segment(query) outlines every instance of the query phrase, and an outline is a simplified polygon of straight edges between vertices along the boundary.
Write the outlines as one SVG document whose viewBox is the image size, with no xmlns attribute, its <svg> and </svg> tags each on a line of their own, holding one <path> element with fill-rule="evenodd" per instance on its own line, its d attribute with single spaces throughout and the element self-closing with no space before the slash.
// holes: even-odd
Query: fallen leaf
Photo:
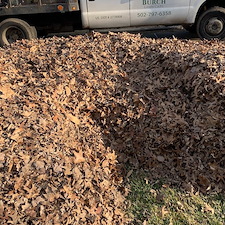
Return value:
<svg viewBox="0 0 225 225">
<path fill-rule="evenodd" d="M 9 84 L 4 84 L 4 86 L 0 86 L 0 98 L 7 99 L 12 97 L 16 94 L 15 93 L 12 89 L 12 86 Z"/>
<path fill-rule="evenodd" d="M 210 212 L 212 214 L 216 213 L 215 212 L 215 210 L 209 205 L 205 203 L 204 208 L 205 213 L 206 212 Z"/>
<path fill-rule="evenodd" d="M 81 152 L 74 152 L 75 157 L 73 161 L 76 165 L 77 164 L 80 163 L 85 162 L 85 158 L 83 157 L 83 153 Z"/>
<path fill-rule="evenodd" d="M 5 154 L 4 153 L 0 153 L 0 161 L 4 161 L 5 159 Z"/>
<path fill-rule="evenodd" d="M 158 156 L 156 157 L 159 162 L 164 162 L 165 158 L 162 156 Z"/>
<path fill-rule="evenodd" d="M 67 118 L 75 124 L 78 125 L 80 124 L 80 119 L 79 121 L 78 117 L 74 116 L 73 115 L 68 113 L 67 115 L 66 113 Z"/>
<path fill-rule="evenodd" d="M 3 216 L 4 214 L 4 207 L 3 202 L 4 201 L 0 200 L 0 216 Z"/>
<path fill-rule="evenodd" d="M 166 214 L 170 213 L 169 212 L 166 208 L 166 206 L 162 206 L 161 211 L 161 217 L 164 218 Z"/>
</svg>

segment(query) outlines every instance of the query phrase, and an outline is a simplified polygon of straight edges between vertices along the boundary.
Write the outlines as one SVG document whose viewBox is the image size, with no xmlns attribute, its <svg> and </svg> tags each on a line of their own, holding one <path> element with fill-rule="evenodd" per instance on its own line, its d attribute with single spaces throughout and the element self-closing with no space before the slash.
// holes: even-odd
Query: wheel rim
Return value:
<svg viewBox="0 0 225 225">
<path fill-rule="evenodd" d="M 25 39 L 26 37 L 25 33 L 24 32 L 24 31 L 17 27 L 13 26 L 11 27 L 9 27 L 6 32 L 6 38 L 9 43 L 12 43 L 18 40 Z"/>
<path fill-rule="evenodd" d="M 218 35 L 223 31 L 224 27 L 224 20 L 219 18 L 215 18 L 217 17 L 209 19 L 206 25 L 205 29 L 208 34 L 214 36 Z"/>
</svg>

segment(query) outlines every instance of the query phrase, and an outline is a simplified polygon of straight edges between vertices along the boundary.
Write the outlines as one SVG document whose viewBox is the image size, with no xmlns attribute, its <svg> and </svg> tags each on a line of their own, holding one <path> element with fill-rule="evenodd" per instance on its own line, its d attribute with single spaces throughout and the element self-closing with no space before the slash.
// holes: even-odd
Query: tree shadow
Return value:
<svg viewBox="0 0 225 225">
<path fill-rule="evenodd" d="M 109 37 L 115 53 L 114 58 L 119 66 L 119 74 L 110 78 L 114 84 L 109 98 L 105 105 L 97 106 L 91 114 L 92 118 L 101 128 L 105 146 L 115 150 L 118 160 L 118 167 L 119 173 L 123 174 L 125 181 L 130 170 L 144 170 L 148 175 L 147 179 L 152 183 L 162 179 L 168 184 L 189 191 L 199 191 L 203 193 L 216 192 L 223 192 L 225 188 L 224 173 L 225 158 L 224 139 L 224 121 L 224 81 L 219 81 L 219 74 L 222 70 L 220 66 L 224 57 L 216 50 L 209 46 L 211 42 L 201 42 L 197 44 L 191 41 L 171 40 L 167 39 L 161 40 L 134 38 L 127 34 L 119 34 L 116 38 L 112 33 Z M 208 54 L 204 45 L 212 50 Z M 118 41 L 125 45 L 117 45 Z M 215 64 L 211 61 L 213 57 Z M 215 45 L 220 43 L 215 41 Z"/>
<path fill-rule="evenodd" d="M 188 40 L 195 39 L 199 39 L 197 35 L 197 34 L 190 32 L 184 29 L 181 28 L 183 27 L 165 27 L 165 29 L 161 28 L 162 29 L 158 29 L 146 31 L 141 32 L 142 36 L 142 37 L 153 38 L 157 38 L 155 39 L 162 38 L 166 38 L 173 39 L 175 38 L 183 40 L 188 39 Z M 133 32 L 136 33 L 138 32 Z"/>
</svg>

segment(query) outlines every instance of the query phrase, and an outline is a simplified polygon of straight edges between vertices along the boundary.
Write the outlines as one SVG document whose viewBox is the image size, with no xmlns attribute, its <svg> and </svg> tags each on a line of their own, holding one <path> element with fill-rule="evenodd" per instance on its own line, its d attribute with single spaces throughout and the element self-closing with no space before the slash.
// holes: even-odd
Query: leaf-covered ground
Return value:
<svg viewBox="0 0 225 225">
<path fill-rule="evenodd" d="M 22 41 L 0 50 L 0 57 L 0 215 L 2 224 L 125 224 L 127 220 L 124 215 L 124 200 L 129 191 L 126 187 L 126 180 L 130 173 L 125 167 L 128 163 L 130 168 L 148 170 L 148 180 L 153 183 L 162 178 L 169 184 L 182 188 L 188 192 L 223 192 L 225 188 L 225 144 L 225 77 L 224 73 L 225 49 L 223 42 L 211 41 L 200 42 L 163 39 L 162 40 L 146 39 L 126 33 L 118 34 L 111 33 L 107 34 L 92 33 L 88 35 L 64 38 L 57 37 L 28 41 Z"/>
</svg>

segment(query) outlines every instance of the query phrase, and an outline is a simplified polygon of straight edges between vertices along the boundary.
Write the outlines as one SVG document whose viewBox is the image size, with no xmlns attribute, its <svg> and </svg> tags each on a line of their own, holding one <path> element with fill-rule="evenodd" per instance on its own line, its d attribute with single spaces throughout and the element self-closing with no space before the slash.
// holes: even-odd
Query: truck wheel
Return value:
<svg viewBox="0 0 225 225">
<path fill-rule="evenodd" d="M 37 32 L 35 27 L 31 26 L 26 22 L 20 19 L 14 18 L 8 18 L 10 19 L 6 19 L 0 23 L 0 44 L 1 46 L 6 45 L 8 45 L 18 40 L 25 39 L 33 39 L 37 38 Z"/>
<path fill-rule="evenodd" d="M 212 8 L 203 13 L 199 18 L 197 22 L 197 32 L 198 36 L 202 39 L 209 39 L 207 40 L 214 39 L 219 39 L 221 40 L 225 38 L 225 9 L 221 7 L 216 7 Z"/>
</svg>

